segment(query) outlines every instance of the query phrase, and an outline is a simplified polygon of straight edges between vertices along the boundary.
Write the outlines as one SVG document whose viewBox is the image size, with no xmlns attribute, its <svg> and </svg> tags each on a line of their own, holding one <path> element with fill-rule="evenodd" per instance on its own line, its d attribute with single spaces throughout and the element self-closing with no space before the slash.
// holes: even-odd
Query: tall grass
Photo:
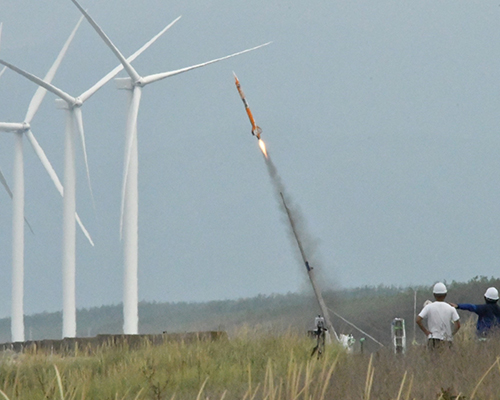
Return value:
<svg viewBox="0 0 500 400">
<path fill-rule="evenodd" d="M 259 400 L 392 399 L 402 400 L 419 399 L 444 399 L 461 398 L 486 400 L 500 398 L 500 341 L 496 340 L 481 344 L 474 339 L 472 327 L 468 327 L 456 337 L 453 348 L 431 353 L 424 346 L 413 346 L 404 356 L 393 354 L 388 348 L 372 354 L 346 354 L 336 346 L 329 346 L 321 359 L 311 358 L 310 353 L 314 344 L 306 337 L 291 332 L 281 333 L 243 329 L 229 340 L 186 343 L 171 342 L 158 347 L 146 345 L 139 349 L 103 347 L 89 355 L 49 355 L 34 351 L 20 355 L 4 354 L 0 366 L 0 400 L 29 399 L 50 399 L 73 400 L 87 399 L 140 400 L 225 399 Z"/>
</svg>

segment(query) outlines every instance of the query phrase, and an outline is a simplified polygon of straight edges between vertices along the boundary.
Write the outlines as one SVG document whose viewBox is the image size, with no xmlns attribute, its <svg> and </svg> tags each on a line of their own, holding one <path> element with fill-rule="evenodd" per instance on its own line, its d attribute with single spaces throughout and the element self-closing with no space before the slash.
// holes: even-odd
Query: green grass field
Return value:
<svg viewBox="0 0 500 400">
<path fill-rule="evenodd" d="M 468 324 L 457 336 L 453 348 L 439 353 L 431 353 L 422 346 L 410 346 L 406 355 L 396 355 L 386 348 L 371 354 L 347 354 L 334 345 L 328 346 L 324 355 L 318 360 L 309 356 L 315 343 L 311 339 L 293 332 L 286 332 L 240 329 L 227 340 L 186 343 L 171 342 L 158 347 L 146 345 L 139 349 L 102 347 L 92 354 L 50 355 L 34 352 L 22 354 L 4 353 L 0 368 L 0 398 L 11 399 L 137 399 L 242 399 L 246 400 L 311 399 L 423 399 L 452 399 L 459 395 L 464 399 L 500 399 L 500 339 L 480 344 L 474 339 L 472 324 Z"/>
</svg>

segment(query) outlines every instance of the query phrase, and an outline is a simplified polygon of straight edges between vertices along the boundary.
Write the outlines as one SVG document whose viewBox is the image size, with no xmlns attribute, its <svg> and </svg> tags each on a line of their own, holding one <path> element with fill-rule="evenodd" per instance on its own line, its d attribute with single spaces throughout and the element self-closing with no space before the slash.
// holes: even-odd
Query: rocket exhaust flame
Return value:
<svg viewBox="0 0 500 400">
<path fill-rule="evenodd" d="M 259 139 L 258 144 L 259 142 L 259 146 L 263 154 L 267 159 L 268 157 L 268 156 L 265 144 L 262 139 Z"/>
</svg>

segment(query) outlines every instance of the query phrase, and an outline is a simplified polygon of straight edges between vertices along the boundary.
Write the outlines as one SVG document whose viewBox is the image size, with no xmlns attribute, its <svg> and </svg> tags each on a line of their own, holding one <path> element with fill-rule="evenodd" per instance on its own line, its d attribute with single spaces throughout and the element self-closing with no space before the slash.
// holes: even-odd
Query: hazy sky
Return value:
<svg viewBox="0 0 500 400">
<path fill-rule="evenodd" d="M 291 196 L 301 209 L 310 233 L 318 240 L 317 255 L 328 281 L 345 287 L 385 284 L 431 284 L 438 280 L 467 280 L 476 275 L 498 276 L 500 228 L 500 56 L 499 3 L 487 0 L 395 1 L 280 1 L 272 0 L 240 1 L 80 0 L 125 55 L 129 55 L 180 14 L 183 18 L 133 64 L 141 74 L 149 74 L 184 67 L 270 41 L 272 46 L 153 84 L 144 89 L 139 116 L 139 299 L 150 301 L 201 301 L 297 291 L 304 287 L 306 274 L 289 239 L 262 158 L 234 84 L 232 71 L 236 71 L 273 160 Z M 96 210 L 92 208 L 81 152 L 78 146 L 77 208 L 96 244 L 93 249 L 79 231 L 77 235 L 77 304 L 79 308 L 122 302 L 122 252 L 119 231 L 126 97 L 111 81 L 82 107 Z M 25 266 L 25 310 L 28 314 L 62 309 L 61 276 L 62 201 L 26 140 L 25 145 L 26 214 L 36 234 L 26 231 Z M 4 22 L 0 57 L 43 77 L 81 14 L 69 0 L 0 0 L 0 21 Z M 117 64 L 116 59 L 85 20 L 53 82 L 72 95 L 81 94 Z M 64 113 L 55 108 L 54 95 L 48 94 L 32 124 L 33 131 L 62 179 Z M 21 122 L 36 86 L 8 70 L 0 80 L 0 121 Z M 0 187 L 0 317 L 10 316 L 11 234 L 11 201 Z M 0 134 L 0 167 L 12 184 L 13 134 Z"/>
</svg>

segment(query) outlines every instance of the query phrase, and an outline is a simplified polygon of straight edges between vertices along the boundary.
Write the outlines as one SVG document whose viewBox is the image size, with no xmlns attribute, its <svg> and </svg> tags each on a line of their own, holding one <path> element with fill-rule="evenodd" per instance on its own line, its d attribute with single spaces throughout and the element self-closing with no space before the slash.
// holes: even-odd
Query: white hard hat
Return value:
<svg viewBox="0 0 500 400">
<path fill-rule="evenodd" d="M 497 289 L 493 287 L 491 287 L 487 289 L 484 295 L 484 297 L 485 297 L 490 300 L 498 300 L 499 298 L 499 294 Z"/>
<path fill-rule="evenodd" d="M 447 289 L 445 285 L 443 283 L 439 282 L 434 285 L 433 292 L 435 294 L 445 294 L 447 293 Z"/>
</svg>

